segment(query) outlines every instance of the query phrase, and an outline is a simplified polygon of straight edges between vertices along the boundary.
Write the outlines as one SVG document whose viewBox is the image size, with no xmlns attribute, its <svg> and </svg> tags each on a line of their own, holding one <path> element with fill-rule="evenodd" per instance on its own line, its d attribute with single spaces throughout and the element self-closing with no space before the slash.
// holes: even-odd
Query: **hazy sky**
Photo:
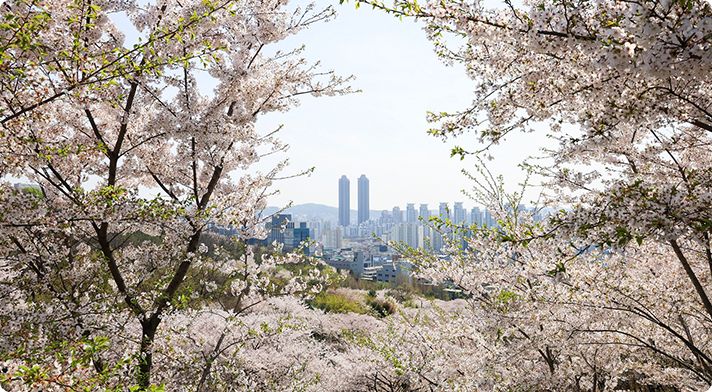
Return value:
<svg viewBox="0 0 712 392">
<path fill-rule="evenodd" d="M 345 174 L 350 180 L 352 210 L 357 207 L 357 178 L 363 173 L 370 179 L 370 208 L 374 210 L 390 209 L 396 205 L 404 209 L 407 203 L 428 203 L 431 210 L 438 209 L 438 203 L 462 201 L 467 208 L 476 204 L 461 193 L 463 189 L 470 190 L 473 184 L 460 173 L 462 169 L 472 170 L 474 159 L 449 158 L 451 149 L 456 144 L 468 149 L 478 148 L 474 136 L 467 134 L 447 143 L 427 134 L 430 125 L 425 120 L 427 111 L 454 111 L 466 109 L 471 101 L 474 82 L 467 78 L 463 66 L 448 67 L 438 60 L 422 28 L 422 24 L 409 20 L 403 21 L 366 6 L 356 9 L 353 2 L 339 5 L 337 0 L 332 1 L 339 16 L 327 23 L 318 23 L 281 43 L 271 50 L 289 50 L 306 45 L 305 57 L 311 62 L 320 61 L 324 70 L 333 70 L 341 76 L 355 75 L 352 86 L 362 92 L 339 97 L 303 98 L 300 105 L 287 113 L 272 113 L 258 117 L 257 129 L 267 134 L 283 124 L 280 138 L 291 146 L 287 153 L 266 158 L 257 165 L 257 170 L 268 171 L 279 161 L 288 158 L 291 165 L 282 173 L 286 176 L 314 167 L 312 176 L 276 181 L 275 186 L 281 192 L 270 200 L 269 205 L 282 207 L 291 201 L 295 204 L 314 203 L 338 206 L 338 179 Z M 492 150 L 495 159 L 487 164 L 494 174 L 504 174 L 506 183 L 513 191 L 525 176 L 517 166 L 525 157 L 537 153 L 542 141 L 538 135 L 517 135 Z M 124 16 L 114 15 L 115 21 L 125 28 L 128 46 L 137 40 L 137 34 L 129 28 Z M 309 4 L 311 0 L 294 0 L 289 5 L 290 9 Z M 210 93 L 213 86 L 209 80 L 201 85 L 202 93 Z M 317 7 L 327 7 L 331 0 L 316 0 Z"/>
<path fill-rule="evenodd" d="M 317 203 L 338 206 L 338 179 L 345 174 L 351 181 L 351 207 L 356 208 L 357 178 L 363 173 L 370 179 L 370 205 L 373 210 L 390 209 L 396 205 L 404 209 L 406 203 L 428 203 L 430 209 L 436 209 L 439 202 L 463 201 L 467 207 L 474 205 L 461 191 L 473 185 L 459 171 L 472 167 L 473 160 L 449 158 L 451 146 L 457 144 L 472 148 L 476 146 L 473 135 L 464 135 L 454 142 L 443 143 L 440 139 L 428 135 L 429 124 L 425 120 L 427 111 L 453 111 L 466 108 L 471 100 L 473 82 L 467 78 L 462 66 L 447 67 L 439 61 L 420 24 L 409 20 L 403 21 L 369 7 L 355 8 L 353 3 L 339 4 L 335 1 L 335 7 L 339 15 L 335 20 L 313 26 L 286 41 L 285 48 L 306 45 L 306 58 L 313 61 L 320 60 L 324 69 L 334 69 L 339 75 L 356 75 L 353 86 L 363 91 L 349 96 L 303 99 L 301 105 L 284 114 L 269 114 L 258 119 L 258 129 L 268 131 L 280 124 L 285 124 L 280 137 L 290 145 L 288 173 L 295 173 L 302 169 L 316 167 L 312 176 L 279 181 L 276 185 L 281 192 L 271 200 L 270 205 L 283 206 L 291 200 L 294 204 Z M 489 163 L 491 171 L 505 175 L 505 181 L 515 185 L 524 178 L 516 165 L 526 156 L 537 152 L 535 137 L 517 137 L 495 149 L 495 160 Z M 327 6 L 329 1 L 318 1 L 316 6 Z M 275 160 L 265 160 L 264 164 L 271 165 Z"/>
</svg>

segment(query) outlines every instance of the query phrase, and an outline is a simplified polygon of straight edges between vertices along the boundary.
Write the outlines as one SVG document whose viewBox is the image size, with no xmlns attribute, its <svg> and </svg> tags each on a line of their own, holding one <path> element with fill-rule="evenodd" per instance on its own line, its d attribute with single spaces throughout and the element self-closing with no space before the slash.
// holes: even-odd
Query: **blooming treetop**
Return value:
<svg viewBox="0 0 712 392">
<path fill-rule="evenodd" d="M 712 127 L 710 65 L 712 30 L 712 6 L 706 1 L 649 0 L 633 1 L 584 0 L 580 1 L 534 0 L 517 5 L 505 0 L 499 8 L 488 8 L 488 3 L 477 1 L 434 1 L 423 3 L 398 0 L 388 4 L 377 1 L 362 1 L 400 16 L 416 17 L 428 23 L 425 29 L 443 60 L 464 64 L 470 77 L 477 82 L 472 107 L 457 113 L 432 113 L 429 118 L 441 125 L 431 132 L 444 138 L 475 130 L 482 143 L 497 143 L 515 131 L 538 131 L 542 122 L 548 123 L 547 135 L 559 140 L 559 147 L 546 152 L 553 160 L 553 166 L 540 168 L 548 177 L 548 193 L 558 203 L 569 203 L 575 209 L 560 214 L 542 234 L 571 242 L 580 241 L 613 249 L 652 242 L 667 245 L 687 277 L 687 284 L 695 292 L 697 310 L 706 324 L 712 317 L 710 294 L 712 275 L 710 180 L 710 134 Z M 463 46 L 454 49 L 443 36 L 451 32 L 466 39 Z M 708 383 L 710 364 L 705 358 L 700 363 Z M 553 271 L 566 271 L 566 262 L 548 266 Z M 684 336 L 686 322 L 678 323 L 676 333 Z M 459 147 L 452 151 L 464 157 L 468 152 Z M 501 252 L 495 246 L 489 252 Z"/>
<path fill-rule="evenodd" d="M 331 95 L 349 92 L 343 79 L 305 63 L 298 50 L 267 55 L 265 47 L 333 15 L 332 9 L 288 8 L 287 1 L 159 1 L 154 3 L 102 0 L 9 0 L 0 5 L 0 176 L 27 177 L 41 192 L 22 192 L 4 181 L 0 190 L 0 281 L 0 332 L 0 361 L 10 361 L 12 371 L 0 377 L 15 387 L 61 389 L 90 384 L 98 390 L 151 389 L 176 377 L 179 368 L 153 375 L 154 357 L 170 347 L 154 345 L 162 320 L 184 309 L 200 276 L 212 273 L 213 280 L 199 280 L 207 291 L 229 293 L 237 300 L 225 309 L 233 315 L 268 295 L 309 290 L 305 280 L 319 281 L 319 276 L 294 277 L 283 289 L 276 290 L 264 274 L 279 261 L 265 257 L 259 265 L 246 247 L 239 253 L 210 249 L 200 243 L 207 224 L 228 225 L 237 230 L 237 242 L 262 235 L 258 212 L 265 207 L 271 181 L 284 164 L 265 174 L 246 170 L 262 155 L 285 148 L 273 134 L 259 135 L 253 125 L 261 113 L 288 110 L 301 94 Z M 124 13 L 141 37 L 137 44 L 125 48 L 123 33 L 110 16 Z M 208 75 L 217 85 L 207 96 L 198 90 L 199 75 Z M 138 194 L 138 187 L 146 187 L 159 196 L 148 198 Z M 204 357 L 204 368 L 209 375 L 213 357 Z M 195 383 L 200 390 L 204 378 Z"/>
<path fill-rule="evenodd" d="M 520 8 L 507 1 L 498 9 L 488 9 L 485 2 L 433 1 L 422 4 L 416 2 L 396 1 L 392 6 L 377 2 L 371 4 L 397 14 L 425 18 L 428 24 L 426 30 L 435 43 L 438 54 L 447 61 L 456 61 L 465 65 L 470 76 L 478 82 L 472 108 L 456 114 L 433 114 L 433 119 L 448 119 L 436 133 L 445 136 L 473 128 L 482 129 L 481 140 L 496 141 L 514 129 L 528 130 L 535 121 L 548 121 L 555 131 L 564 123 L 576 123 L 583 130 L 579 143 L 598 140 L 638 129 L 659 129 L 673 125 L 689 124 L 710 131 L 712 114 L 706 109 L 709 105 L 710 36 L 712 29 L 712 10 L 706 1 L 557 1 L 538 0 L 524 2 Z M 467 44 L 458 49 L 451 49 L 442 36 L 450 31 L 467 38 Z"/>
<path fill-rule="evenodd" d="M 696 291 L 672 248 L 652 241 L 628 244 L 624 253 L 611 248 L 589 249 L 583 240 L 551 236 L 549 222 L 534 222 L 528 212 L 500 208 L 506 201 L 489 198 L 488 208 L 496 217 L 500 226 L 464 228 L 442 223 L 444 254 L 435 255 L 427 250 L 405 250 L 405 256 L 416 261 L 418 276 L 433 282 L 447 282 L 461 289 L 467 298 L 466 306 L 435 311 L 404 309 L 397 318 L 389 320 L 390 328 L 370 340 L 377 351 L 383 353 L 384 362 L 410 376 L 411 385 L 430 388 L 435 382 L 443 390 L 519 390 L 546 389 L 586 391 L 605 390 L 633 390 L 644 386 L 676 388 L 680 390 L 700 390 L 712 383 L 710 340 L 710 323 Z M 692 266 L 698 270 L 707 263 L 700 245 L 688 241 L 680 243 L 689 254 Z M 459 248 L 465 234 L 468 249 Z M 517 205 L 520 200 L 512 197 L 510 204 Z"/>
</svg>

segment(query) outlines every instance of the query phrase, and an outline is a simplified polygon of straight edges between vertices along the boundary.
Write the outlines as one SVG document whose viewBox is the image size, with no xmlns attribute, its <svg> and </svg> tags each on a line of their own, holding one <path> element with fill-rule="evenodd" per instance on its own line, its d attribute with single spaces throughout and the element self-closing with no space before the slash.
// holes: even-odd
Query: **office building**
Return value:
<svg viewBox="0 0 712 392">
<path fill-rule="evenodd" d="M 310 255 L 310 250 L 308 242 L 311 239 L 310 230 L 308 227 L 307 222 L 300 222 L 297 228 L 294 222 L 290 222 L 293 232 L 293 249 L 301 249 L 305 255 Z"/>
<path fill-rule="evenodd" d="M 269 231 L 267 239 L 267 245 L 272 245 L 276 243 L 281 244 L 285 244 L 285 233 L 287 228 L 287 224 L 292 220 L 291 214 L 279 214 L 272 216 L 271 222 L 267 227 Z"/>
<path fill-rule="evenodd" d="M 278 214 L 271 217 L 271 221 L 268 225 L 269 233 L 266 241 L 266 245 L 282 245 L 282 251 L 289 252 L 300 248 L 303 242 L 307 241 L 310 237 L 310 232 L 306 222 L 300 222 L 296 224 L 292 220 L 291 214 Z M 303 250 L 305 254 L 309 255 L 309 248 L 305 247 Z"/>
<path fill-rule="evenodd" d="M 338 218 L 340 226 L 348 227 L 350 224 L 350 183 L 347 177 L 344 174 L 339 180 L 339 213 Z"/>
<path fill-rule="evenodd" d="M 358 180 L 358 221 L 358 225 L 369 220 L 369 181 L 365 175 L 361 175 Z"/>
</svg>

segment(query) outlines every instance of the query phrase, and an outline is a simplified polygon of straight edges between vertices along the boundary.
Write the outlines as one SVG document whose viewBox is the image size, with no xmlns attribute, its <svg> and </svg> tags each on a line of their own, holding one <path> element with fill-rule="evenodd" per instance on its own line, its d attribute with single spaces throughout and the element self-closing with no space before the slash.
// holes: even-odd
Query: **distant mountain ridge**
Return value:
<svg viewBox="0 0 712 392">
<path fill-rule="evenodd" d="M 282 214 L 291 214 L 293 222 L 294 221 L 327 220 L 337 224 L 338 220 L 338 208 L 321 204 L 311 203 L 295 205 L 283 211 Z M 279 212 L 279 207 L 271 206 L 265 210 L 264 215 L 270 215 Z M 382 211 L 370 210 L 370 219 L 378 219 Z M 351 216 L 352 219 L 357 216 L 357 210 L 351 209 Z"/>
</svg>

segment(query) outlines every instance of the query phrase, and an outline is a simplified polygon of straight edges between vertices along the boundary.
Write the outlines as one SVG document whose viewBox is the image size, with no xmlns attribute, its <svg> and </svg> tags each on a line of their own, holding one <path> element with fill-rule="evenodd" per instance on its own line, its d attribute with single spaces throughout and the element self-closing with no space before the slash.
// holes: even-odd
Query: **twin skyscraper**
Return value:
<svg viewBox="0 0 712 392">
<path fill-rule="evenodd" d="M 344 174 L 339 180 L 339 225 L 346 227 L 350 226 L 350 181 Z M 361 175 L 358 180 L 358 225 L 369 220 L 369 181 L 365 175 Z"/>
</svg>

